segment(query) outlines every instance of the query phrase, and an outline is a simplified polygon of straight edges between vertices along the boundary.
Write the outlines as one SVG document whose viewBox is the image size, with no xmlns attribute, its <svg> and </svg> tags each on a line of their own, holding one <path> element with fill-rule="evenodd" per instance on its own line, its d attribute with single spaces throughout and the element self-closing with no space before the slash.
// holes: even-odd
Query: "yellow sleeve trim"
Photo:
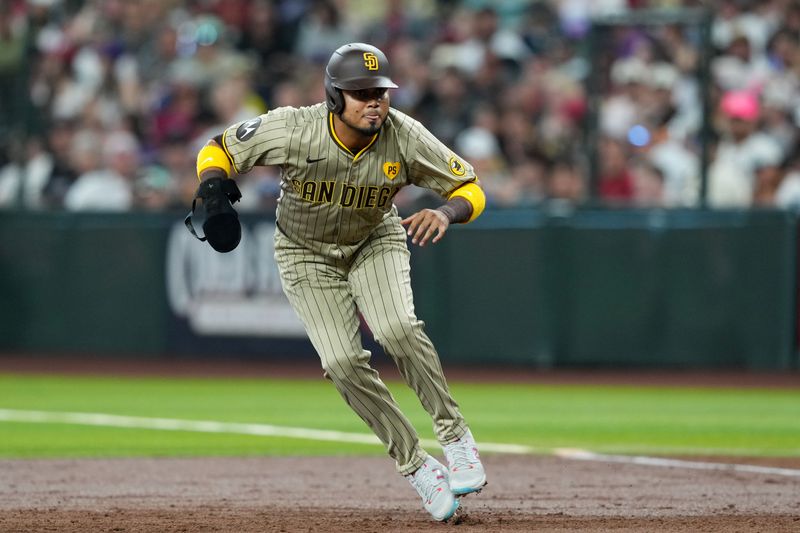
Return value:
<svg viewBox="0 0 800 533">
<path fill-rule="evenodd" d="M 226 137 L 227 129 L 221 134 L 222 144 L 222 148 L 229 160 L 232 164 L 233 169 L 237 174 L 240 171 L 236 167 L 235 161 L 231 155 L 230 157 L 230 152 L 227 146 L 226 141 Z M 229 175 L 230 177 L 230 172 Z"/>
<path fill-rule="evenodd" d="M 480 186 L 473 181 L 459 187 L 449 195 L 448 200 L 457 197 L 464 197 L 472 206 L 472 213 L 470 217 L 465 223 L 473 222 L 484 210 L 486 200 L 485 195 Z"/>
<path fill-rule="evenodd" d="M 200 174 L 205 170 L 209 168 L 221 168 L 229 177 L 231 173 L 231 163 L 223 149 L 215 145 L 205 145 L 198 153 L 196 166 L 197 170 L 198 179 L 201 179 Z"/>
</svg>

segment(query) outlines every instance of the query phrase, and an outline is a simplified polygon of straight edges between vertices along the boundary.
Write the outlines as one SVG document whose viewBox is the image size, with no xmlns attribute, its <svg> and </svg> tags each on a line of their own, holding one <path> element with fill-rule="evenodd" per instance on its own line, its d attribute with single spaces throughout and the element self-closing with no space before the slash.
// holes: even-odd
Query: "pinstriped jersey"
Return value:
<svg viewBox="0 0 800 533">
<path fill-rule="evenodd" d="M 281 194 L 278 200 L 277 223 L 280 230 L 293 241 L 321 254 L 343 258 L 351 256 L 385 217 L 398 214 L 391 200 L 402 187 L 412 184 L 433 190 L 444 198 L 461 185 L 476 180 L 473 168 L 437 139 L 420 123 L 402 112 L 390 108 L 388 116 L 381 129 L 364 149 L 354 154 L 338 140 L 333 127 L 333 119 L 323 102 L 314 106 L 298 108 L 283 107 L 227 128 L 222 136 L 223 148 L 229 156 L 237 173 L 245 173 L 257 165 L 277 165 L 281 166 Z"/>
</svg>

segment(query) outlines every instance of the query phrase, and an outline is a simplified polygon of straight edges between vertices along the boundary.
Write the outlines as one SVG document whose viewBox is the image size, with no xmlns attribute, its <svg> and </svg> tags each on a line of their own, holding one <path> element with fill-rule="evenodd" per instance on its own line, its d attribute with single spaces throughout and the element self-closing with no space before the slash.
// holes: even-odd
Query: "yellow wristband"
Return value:
<svg viewBox="0 0 800 533">
<path fill-rule="evenodd" d="M 205 145 L 198 153 L 196 166 L 197 170 L 198 179 L 201 179 L 200 174 L 205 170 L 209 168 L 217 168 L 222 169 L 229 177 L 231 172 L 231 162 L 223 149 L 215 145 Z"/>
<path fill-rule="evenodd" d="M 473 182 L 464 184 L 458 188 L 449 195 L 448 199 L 451 199 L 455 197 L 462 197 L 468 201 L 472 206 L 472 213 L 466 224 L 476 219 L 484 210 L 486 201 L 485 194 L 477 183 Z"/>
</svg>

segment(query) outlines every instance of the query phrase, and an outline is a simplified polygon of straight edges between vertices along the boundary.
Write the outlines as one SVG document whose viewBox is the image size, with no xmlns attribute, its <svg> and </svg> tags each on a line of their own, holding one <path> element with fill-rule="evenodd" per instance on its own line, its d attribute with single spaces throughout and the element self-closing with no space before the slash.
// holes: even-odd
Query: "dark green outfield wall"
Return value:
<svg viewBox="0 0 800 533">
<path fill-rule="evenodd" d="M 413 274 L 418 315 L 423 318 L 444 360 L 523 363 L 539 367 L 592 366 L 796 369 L 795 320 L 797 217 L 781 212 L 712 212 L 696 211 L 644 212 L 589 210 L 556 214 L 538 211 L 490 212 L 468 226 L 454 228 L 435 246 L 413 250 Z M 311 349 L 306 341 L 261 335 L 197 334 L 170 302 L 165 280 L 168 249 L 197 251 L 194 242 L 175 248 L 174 235 L 180 235 L 180 214 L 77 215 L 0 212 L 0 351 L 123 354 L 169 356 L 179 353 L 202 353 L 210 346 L 213 353 L 254 353 L 267 357 Z M 267 252 L 256 258 L 245 237 L 239 262 L 232 256 L 223 259 L 244 266 L 239 293 L 251 303 L 274 297 L 274 272 Z M 188 291 L 197 293 L 205 278 L 192 268 L 200 262 L 217 261 L 216 256 L 190 253 L 176 273 L 186 272 Z M 263 236 L 270 219 L 246 218 L 246 227 Z M 259 276 L 269 276 L 272 281 L 261 283 Z"/>
<path fill-rule="evenodd" d="M 598 365 L 668 367 L 734 367 L 783 369 L 795 367 L 796 217 L 776 212 L 661 212 L 581 211 L 557 216 L 533 212 L 498 212 L 448 235 L 437 247 L 416 253 L 417 306 L 445 359 L 461 358 L 474 361 L 500 360 L 527 363 L 537 366 L 575 366 Z"/>
<path fill-rule="evenodd" d="M 164 292 L 164 254 L 169 218 L 130 214 L 118 215 L 17 214 L 0 212 L 0 350 L 115 353 L 153 353 L 163 350 L 167 311 Z"/>
</svg>

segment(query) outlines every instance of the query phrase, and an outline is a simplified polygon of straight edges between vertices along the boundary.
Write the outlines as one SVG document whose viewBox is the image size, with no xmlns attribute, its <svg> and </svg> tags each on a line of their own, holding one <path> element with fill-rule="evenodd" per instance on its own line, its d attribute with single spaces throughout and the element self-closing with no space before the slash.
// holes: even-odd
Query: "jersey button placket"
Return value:
<svg viewBox="0 0 800 533">
<path fill-rule="evenodd" d="M 345 207 L 341 203 L 344 198 L 344 188 L 343 186 L 342 195 L 340 198 L 340 205 L 338 211 L 336 224 L 337 226 L 337 233 L 336 242 L 337 254 L 339 258 L 344 258 L 345 254 L 340 245 L 341 241 L 342 221 L 342 217 Z M 351 159 L 348 164 L 348 169 L 343 185 L 350 184 L 352 180 L 351 178 L 357 161 Z"/>
</svg>

